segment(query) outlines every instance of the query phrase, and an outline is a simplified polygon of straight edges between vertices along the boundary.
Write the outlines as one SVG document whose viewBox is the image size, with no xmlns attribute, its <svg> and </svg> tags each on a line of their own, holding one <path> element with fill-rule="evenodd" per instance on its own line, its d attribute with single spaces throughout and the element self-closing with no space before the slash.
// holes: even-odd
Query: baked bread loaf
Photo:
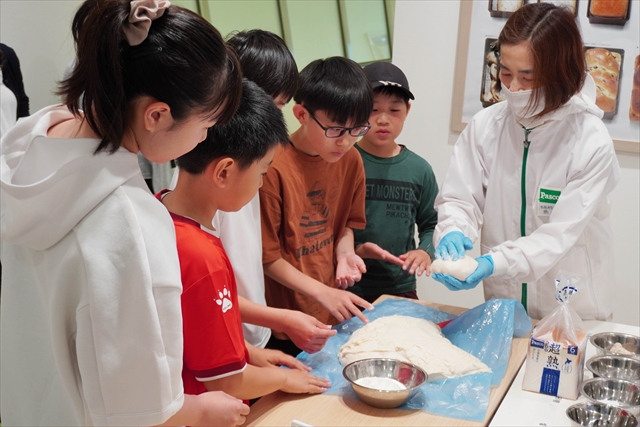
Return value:
<svg viewBox="0 0 640 427">
<path fill-rule="evenodd" d="M 640 55 L 635 57 L 634 71 L 632 89 L 630 107 L 629 112 L 629 116 L 630 120 L 635 121 L 640 121 Z"/>
<path fill-rule="evenodd" d="M 577 11 L 577 0 L 539 0 L 539 2 L 544 3 L 550 3 L 555 5 L 555 6 L 567 8 L 569 10 L 575 15 Z"/>
<path fill-rule="evenodd" d="M 487 86 L 487 82 L 485 82 L 485 86 L 483 90 L 482 101 L 488 103 L 494 103 L 502 101 L 505 99 L 500 90 L 497 89 L 498 73 L 498 61 L 494 52 L 490 50 L 486 57 L 489 74 L 488 88 Z"/>
<path fill-rule="evenodd" d="M 627 13 L 627 9 L 629 5 L 629 0 L 591 0 L 590 7 L 590 12 L 592 16 L 604 17 L 611 18 L 624 18 Z"/>
<path fill-rule="evenodd" d="M 592 48 L 587 50 L 585 54 L 588 71 L 595 81 L 596 87 L 596 105 L 606 113 L 615 113 L 618 90 L 620 63 L 611 51 L 603 48 Z M 615 54 L 621 59 L 619 54 Z"/>
<path fill-rule="evenodd" d="M 496 10 L 502 12 L 514 12 L 521 7 L 522 7 L 523 1 L 521 0 L 495 0 L 496 2 Z"/>
</svg>

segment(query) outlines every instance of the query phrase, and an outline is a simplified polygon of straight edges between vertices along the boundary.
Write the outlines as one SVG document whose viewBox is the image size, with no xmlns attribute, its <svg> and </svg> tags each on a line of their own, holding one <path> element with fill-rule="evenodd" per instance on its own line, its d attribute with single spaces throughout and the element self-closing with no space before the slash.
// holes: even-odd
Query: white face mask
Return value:
<svg viewBox="0 0 640 427">
<path fill-rule="evenodd" d="M 538 105 L 533 108 L 529 108 L 529 101 L 533 92 L 533 89 L 514 92 L 510 92 L 507 87 L 503 85 L 502 88 L 502 92 L 511 110 L 518 121 L 529 120 L 543 110 L 545 105 L 544 98 L 541 97 L 538 101 Z"/>
</svg>

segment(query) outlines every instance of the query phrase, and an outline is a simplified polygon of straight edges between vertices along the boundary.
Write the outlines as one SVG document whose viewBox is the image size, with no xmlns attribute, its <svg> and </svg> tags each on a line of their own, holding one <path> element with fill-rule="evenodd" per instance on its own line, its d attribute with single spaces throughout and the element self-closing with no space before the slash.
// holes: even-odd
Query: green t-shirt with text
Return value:
<svg viewBox="0 0 640 427">
<path fill-rule="evenodd" d="M 434 208 L 434 201 L 439 189 L 432 169 L 428 162 L 405 147 L 398 155 L 390 158 L 382 158 L 371 155 L 355 145 L 363 158 L 366 178 L 366 213 L 367 225 L 365 230 L 354 230 L 356 245 L 367 242 L 373 242 L 397 256 L 418 248 L 425 250 L 433 258 L 434 254 L 433 241 L 433 232 L 437 222 L 437 213 Z M 397 265 L 384 261 L 365 259 L 367 270 L 362 279 L 349 289 L 359 295 L 395 294 L 409 292 L 416 289 L 416 275 L 410 275 Z M 416 225 L 418 230 L 419 244 L 415 241 Z"/>
</svg>

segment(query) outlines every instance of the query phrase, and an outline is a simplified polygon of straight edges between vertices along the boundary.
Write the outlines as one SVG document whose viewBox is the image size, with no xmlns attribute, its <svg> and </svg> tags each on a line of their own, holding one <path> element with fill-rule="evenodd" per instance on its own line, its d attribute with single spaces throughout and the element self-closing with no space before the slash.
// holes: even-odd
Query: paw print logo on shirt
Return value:
<svg viewBox="0 0 640 427">
<path fill-rule="evenodd" d="M 218 291 L 219 297 L 220 298 L 215 300 L 218 305 L 222 307 L 223 314 L 227 311 L 232 308 L 232 302 L 230 299 L 230 292 L 226 289 L 228 288 L 224 287 L 222 292 Z"/>
</svg>

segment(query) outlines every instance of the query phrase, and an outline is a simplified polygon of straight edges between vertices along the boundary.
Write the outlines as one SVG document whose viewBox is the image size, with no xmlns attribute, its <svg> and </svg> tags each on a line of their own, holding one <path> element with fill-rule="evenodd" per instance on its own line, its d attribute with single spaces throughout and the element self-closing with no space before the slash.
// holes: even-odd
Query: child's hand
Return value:
<svg viewBox="0 0 640 427">
<path fill-rule="evenodd" d="M 400 258 L 392 254 L 378 245 L 372 242 L 366 242 L 368 243 L 361 244 L 357 246 L 355 252 L 362 258 L 384 260 L 401 266 L 405 263 Z"/>
<path fill-rule="evenodd" d="M 300 311 L 294 310 L 287 310 L 287 319 L 281 332 L 287 333 L 287 335 L 297 347 L 310 354 L 320 351 L 324 346 L 328 338 L 336 334 L 336 330 L 331 329 L 331 326 L 323 324 L 314 317 Z"/>
<path fill-rule="evenodd" d="M 220 391 L 210 391 L 201 394 L 196 397 L 200 400 L 200 404 L 205 409 L 202 417 L 198 422 L 190 425 L 197 426 L 239 426 L 245 423 L 245 418 L 250 412 L 249 406 L 245 405 L 241 400 L 231 396 L 224 392 Z"/>
<path fill-rule="evenodd" d="M 350 254 L 338 260 L 336 271 L 336 286 L 341 289 L 345 289 L 353 285 L 362 278 L 362 274 L 366 272 L 366 267 L 364 262 L 361 257 L 355 254 Z"/>
<path fill-rule="evenodd" d="M 289 393 L 324 393 L 331 385 L 328 380 L 297 370 L 286 370 L 287 380 L 284 387 L 280 390 Z"/>
<path fill-rule="evenodd" d="M 374 306 L 360 297 L 348 291 L 332 288 L 325 286 L 322 293 L 317 296 L 318 302 L 331 314 L 340 322 L 349 319 L 355 315 L 366 324 L 370 322 L 358 307 L 366 309 L 374 309 Z"/>
<path fill-rule="evenodd" d="M 403 270 L 408 271 L 411 275 L 415 273 L 418 277 L 419 276 L 426 272 L 427 275 L 430 275 L 430 271 L 431 259 L 428 253 L 421 249 L 418 249 L 407 252 L 399 257 L 403 262 L 402 267 Z"/>
<path fill-rule="evenodd" d="M 250 364 L 259 367 L 273 367 L 286 366 L 292 369 L 296 369 L 305 372 L 311 371 L 311 368 L 295 358 L 278 350 L 258 348 L 259 347 L 253 347 L 250 351 Z"/>
</svg>

